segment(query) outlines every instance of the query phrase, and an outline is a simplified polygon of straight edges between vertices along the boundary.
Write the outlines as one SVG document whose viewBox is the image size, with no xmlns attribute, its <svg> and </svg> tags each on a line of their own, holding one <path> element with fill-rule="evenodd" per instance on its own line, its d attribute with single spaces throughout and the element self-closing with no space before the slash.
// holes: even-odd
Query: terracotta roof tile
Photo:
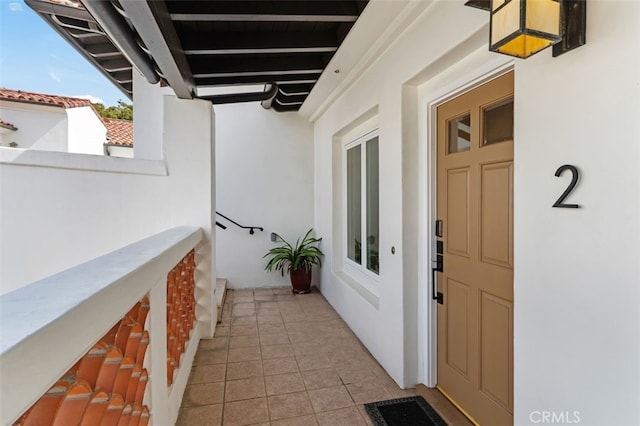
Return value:
<svg viewBox="0 0 640 426">
<path fill-rule="evenodd" d="M 54 106 L 66 108 L 73 108 L 78 107 L 91 106 L 90 100 L 86 99 L 77 98 L 54 95 L 45 94 L 0 88 L 0 100 L 4 100 L 20 102 L 31 103 Z"/>
<path fill-rule="evenodd" d="M 107 142 L 110 144 L 121 146 L 133 147 L 133 122 L 128 120 L 113 119 L 102 117 L 102 120 L 106 127 L 107 131 Z"/>
</svg>

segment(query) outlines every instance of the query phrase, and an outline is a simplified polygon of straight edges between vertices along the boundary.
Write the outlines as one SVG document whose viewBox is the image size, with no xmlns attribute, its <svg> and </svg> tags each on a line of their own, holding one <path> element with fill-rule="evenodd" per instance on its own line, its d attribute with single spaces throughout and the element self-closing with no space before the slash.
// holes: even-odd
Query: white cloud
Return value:
<svg viewBox="0 0 640 426">
<path fill-rule="evenodd" d="M 9 10 L 13 12 L 22 12 L 23 10 L 22 4 L 18 2 L 12 2 L 8 4 L 8 6 Z"/>
<path fill-rule="evenodd" d="M 87 99 L 91 101 L 91 103 L 97 103 L 104 104 L 104 102 L 102 99 L 92 95 L 75 95 L 77 96 L 72 96 L 76 98 Z"/>
<path fill-rule="evenodd" d="M 49 77 L 58 82 L 60 82 L 62 81 L 60 77 L 54 72 L 53 71 L 49 71 Z"/>
</svg>

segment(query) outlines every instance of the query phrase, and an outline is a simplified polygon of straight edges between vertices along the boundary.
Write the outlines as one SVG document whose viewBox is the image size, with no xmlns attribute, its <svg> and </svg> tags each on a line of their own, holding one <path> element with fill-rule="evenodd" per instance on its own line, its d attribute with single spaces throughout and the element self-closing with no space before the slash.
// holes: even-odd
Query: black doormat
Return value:
<svg viewBox="0 0 640 426">
<path fill-rule="evenodd" d="M 445 422 L 425 400 L 419 396 L 415 396 L 364 404 L 365 409 L 372 420 L 375 426 L 446 426 Z"/>
</svg>

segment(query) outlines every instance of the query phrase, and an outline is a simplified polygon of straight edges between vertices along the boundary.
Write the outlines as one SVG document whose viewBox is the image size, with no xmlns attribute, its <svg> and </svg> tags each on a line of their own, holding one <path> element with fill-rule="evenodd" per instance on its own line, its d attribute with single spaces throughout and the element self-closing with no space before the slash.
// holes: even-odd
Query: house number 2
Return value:
<svg viewBox="0 0 640 426">
<path fill-rule="evenodd" d="M 569 170 L 572 175 L 572 179 L 569 185 L 553 205 L 552 207 L 565 208 L 578 208 L 581 207 L 577 204 L 568 204 L 563 202 L 570 194 L 573 191 L 577 184 L 579 179 L 579 171 L 575 166 L 571 165 L 562 165 L 556 170 L 555 175 L 556 177 L 560 177 L 565 170 Z"/>
</svg>

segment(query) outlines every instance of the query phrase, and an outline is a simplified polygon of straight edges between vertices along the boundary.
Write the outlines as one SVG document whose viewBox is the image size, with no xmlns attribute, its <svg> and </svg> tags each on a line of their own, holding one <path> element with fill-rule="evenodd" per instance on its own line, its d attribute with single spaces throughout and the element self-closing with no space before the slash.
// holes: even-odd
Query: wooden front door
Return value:
<svg viewBox="0 0 640 426">
<path fill-rule="evenodd" d="M 438 388 L 473 420 L 482 425 L 507 425 L 513 423 L 513 138 L 513 71 L 440 105 L 437 110 L 438 191 L 437 198 L 438 219 L 442 220 L 441 235 L 443 254 L 443 272 L 437 274 L 438 291 L 443 292 L 443 304 L 438 304 L 437 375 Z"/>
</svg>

